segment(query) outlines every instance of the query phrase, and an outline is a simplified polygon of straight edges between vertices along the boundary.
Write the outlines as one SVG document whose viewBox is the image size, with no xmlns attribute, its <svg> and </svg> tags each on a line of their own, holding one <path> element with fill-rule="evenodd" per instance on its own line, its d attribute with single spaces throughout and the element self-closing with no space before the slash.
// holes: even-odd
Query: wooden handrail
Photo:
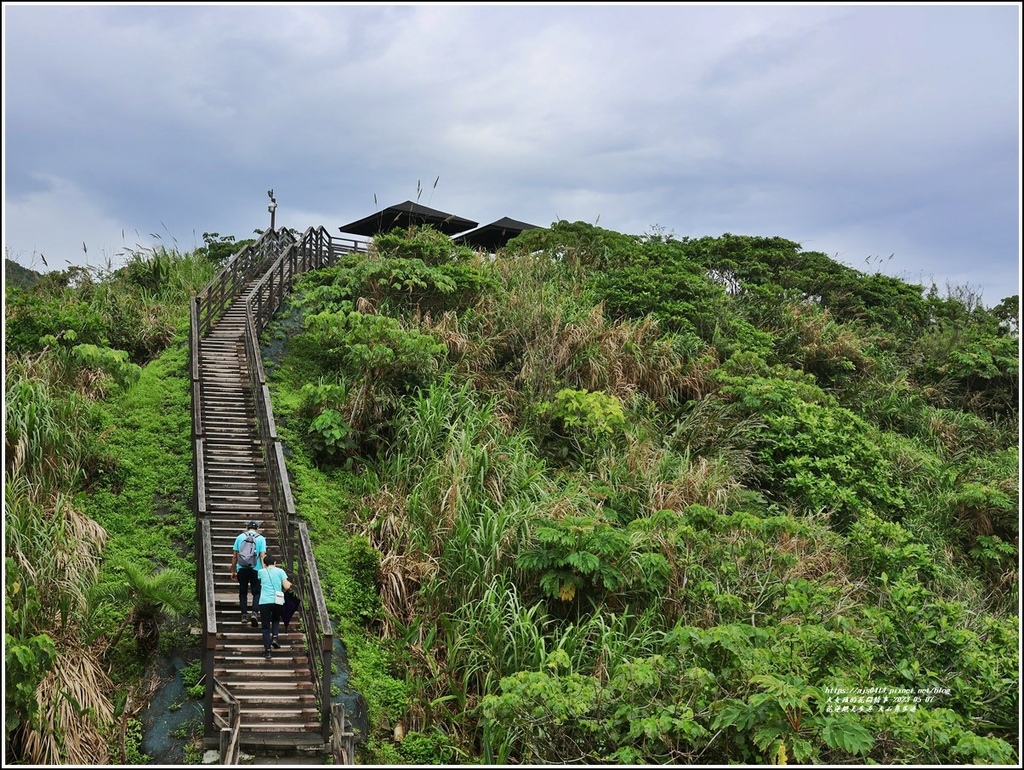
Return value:
<svg viewBox="0 0 1024 770">
<path fill-rule="evenodd" d="M 331 264 L 348 249 L 343 245 L 335 246 L 331 237 L 323 227 L 308 229 L 298 242 L 289 244 L 251 287 L 246 294 L 245 346 L 272 504 L 285 562 L 289 569 L 297 570 L 297 586 L 308 589 L 303 599 L 309 622 L 303 624 L 317 699 L 321 714 L 321 730 L 325 742 L 330 734 L 330 708 L 331 657 L 334 644 L 332 630 L 306 525 L 296 521 L 294 502 L 285 464 L 283 447 L 277 435 L 269 389 L 266 383 L 258 336 L 280 308 L 299 274 Z"/>
<path fill-rule="evenodd" d="M 307 632 L 307 645 L 311 659 L 311 670 L 317 690 L 322 717 L 322 731 L 325 742 L 329 737 L 328 707 L 330 703 L 331 669 L 331 661 L 334 643 L 332 630 L 306 523 L 298 522 L 299 566 L 310 588 L 310 594 L 313 602 L 312 621 Z"/>
<path fill-rule="evenodd" d="M 198 436 L 194 442 L 195 486 L 195 503 L 198 520 L 200 511 L 204 517 L 207 510 L 205 485 L 203 481 L 205 478 L 205 454 L 204 452 L 205 442 L 202 436 Z"/>
<path fill-rule="evenodd" d="M 192 297 L 190 304 L 190 323 L 189 338 L 190 360 L 190 378 L 194 382 L 199 380 L 199 346 L 198 342 L 199 334 L 198 309 L 198 297 Z"/>
</svg>

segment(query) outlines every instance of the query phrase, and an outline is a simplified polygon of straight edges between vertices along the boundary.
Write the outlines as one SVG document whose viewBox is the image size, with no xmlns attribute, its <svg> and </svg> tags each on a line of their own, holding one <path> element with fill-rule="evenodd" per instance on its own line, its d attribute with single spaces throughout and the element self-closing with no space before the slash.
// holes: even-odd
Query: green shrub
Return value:
<svg viewBox="0 0 1024 770">
<path fill-rule="evenodd" d="M 434 731 L 427 733 L 412 731 L 405 735 L 398 748 L 405 764 L 416 765 L 450 765 L 457 762 L 458 754 L 450 739 L 445 734 Z"/>
<path fill-rule="evenodd" d="M 656 593 L 664 586 L 668 571 L 667 563 L 661 554 L 652 552 L 652 545 L 641 530 L 630 528 L 623 530 L 588 517 L 568 516 L 557 520 L 541 520 L 533 528 L 534 547 L 520 553 L 518 565 L 529 572 L 539 572 L 539 586 L 546 596 L 569 603 L 580 595 L 594 601 L 604 594 L 636 589 Z"/>
<path fill-rule="evenodd" d="M 564 457 L 569 456 L 576 458 L 593 454 L 597 449 L 622 433 L 626 426 L 625 414 L 618 398 L 604 393 L 564 388 L 559 391 L 552 402 L 543 402 L 539 407 L 540 415 L 550 420 L 552 433 L 549 443 L 554 451 Z"/>
</svg>

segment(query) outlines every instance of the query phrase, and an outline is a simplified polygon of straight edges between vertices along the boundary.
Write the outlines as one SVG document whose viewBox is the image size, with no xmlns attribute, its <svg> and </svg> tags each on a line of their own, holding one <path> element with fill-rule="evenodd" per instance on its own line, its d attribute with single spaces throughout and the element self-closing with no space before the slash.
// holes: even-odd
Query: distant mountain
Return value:
<svg viewBox="0 0 1024 770">
<path fill-rule="evenodd" d="M 5 258 L 5 267 L 4 280 L 5 286 L 22 287 L 32 286 L 38 282 L 42 276 L 39 272 L 26 268 L 8 258 Z"/>
</svg>

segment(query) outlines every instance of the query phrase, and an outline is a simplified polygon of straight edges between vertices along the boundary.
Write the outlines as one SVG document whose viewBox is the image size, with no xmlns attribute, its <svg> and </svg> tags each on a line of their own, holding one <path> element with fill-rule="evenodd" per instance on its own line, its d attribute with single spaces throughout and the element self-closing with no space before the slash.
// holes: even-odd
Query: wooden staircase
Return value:
<svg viewBox="0 0 1024 770">
<path fill-rule="evenodd" d="M 238 584 L 229 577 L 234 539 L 252 518 L 258 519 L 269 550 L 280 559 L 285 553 L 279 539 L 268 485 L 245 350 L 246 309 L 244 295 L 227 310 L 199 343 L 202 408 L 200 415 L 205 443 L 205 472 L 203 481 L 210 527 L 215 589 L 216 645 L 214 652 L 214 677 L 239 701 L 241 716 L 240 747 L 249 753 L 295 749 L 322 750 L 321 720 L 302 629 L 302 608 L 293 617 L 287 631 L 281 628 L 279 649 L 272 650 L 272 660 L 265 661 L 261 629 L 240 622 Z M 219 693 L 214 695 L 213 711 L 227 721 L 228 704 Z"/>
<path fill-rule="evenodd" d="M 333 632 L 307 527 L 295 510 L 281 441 L 277 435 L 258 337 L 274 317 L 300 274 L 334 264 L 342 254 L 367 251 L 365 243 L 331 237 L 324 227 L 315 227 L 297 239 L 292 231 L 271 229 L 228 259 L 211 282 L 192 299 L 189 341 L 189 367 L 192 386 L 193 506 L 196 522 L 196 582 L 200 605 L 205 690 L 204 745 L 219 749 L 221 764 L 237 764 L 242 751 L 255 756 L 302 756 L 317 763 L 329 754 L 336 765 L 353 763 L 355 734 L 347 726 L 343 704 L 331 702 Z M 262 534 L 301 598 L 302 605 L 279 636 L 280 646 L 265 660 L 261 629 L 241 623 L 237 583 L 231 580 L 230 567 L 234 540 L 254 518 L 260 521 Z"/>
</svg>

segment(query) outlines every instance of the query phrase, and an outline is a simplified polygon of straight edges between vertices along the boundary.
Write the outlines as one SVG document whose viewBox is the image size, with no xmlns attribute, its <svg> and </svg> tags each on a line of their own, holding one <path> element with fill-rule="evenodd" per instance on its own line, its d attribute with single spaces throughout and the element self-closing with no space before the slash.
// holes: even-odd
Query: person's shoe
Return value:
<svg viewBox="0 0 1024 770">
<path fill-rule="evenodd" d="M 264 655 L 264 659 L 267 660 L 272 660 L 272 656 L 271 651 L 267 650 Z"/>
<path fill-rule="evenodd" d="M 250 615 L 250 623 L 252 628 L 258 628 L 259 622 L 255 614 Z"/>
<path fill-rule="evenodd" d="M 241 622 L 243 625 L 249 622 L 249 614 L 247 613 L 242 613 L 241 616 Z"/>
<path fill-rule="evenodd" d="M 281 646 L 278 637 L 275 635 L 272 640 L 271 645 L 274 649 L 279 649 Z"/>
</svg>

